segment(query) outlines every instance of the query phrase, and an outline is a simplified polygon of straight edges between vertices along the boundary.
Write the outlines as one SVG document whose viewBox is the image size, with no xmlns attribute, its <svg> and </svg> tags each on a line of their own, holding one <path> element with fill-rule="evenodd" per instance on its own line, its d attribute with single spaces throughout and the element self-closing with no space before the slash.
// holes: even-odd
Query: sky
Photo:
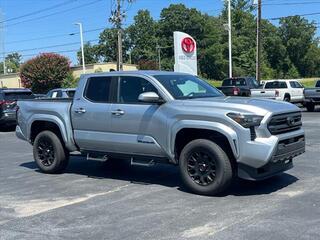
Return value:
<svg viewBox="0 0 320 240">
<path fill-rule="evenodd" d="M 0 31 L 0 61 L 2 61 L 3 52 L 11 52 L 18 51 L 23 57 L 23 61 L 42 52 L 58 52 L 69 57 L 73 65 L 77 64 L 76 52 L 80 47 L 79 26 L 75 25 L 76 21 L 83 23 L 84 36 L 84 40 L 96 43 L 102 28 L 111 27 L 111 25 L 108 21 L 114 0 L 0 0 L 0 10 L 5 20 L 5 27 L 4 36 Z M 223 5 L 223 0 L 135 0 L 131 5 L 127 7 L 127 16 L 125 22 L 125 26 L 129 25 L 133 22 L 133 18 L 139 9 L 148 9 L 155 19 L 159 19 L 161 9 L 167 7 L 171 4 L 183 3 L 188 7 L 194 7 L 201 11 L 210 15 L 219 15 Z M 271 18 L 299 14 L 313 13 L 320 12 L 320 4 L 320 0 L 262 0 L 262 18 Z M 308 19 L 320 23 L 320 13 L 319 15 L 307 16 Z M 276 24 L 278 21 L 272 21 Z"/>
</svg>

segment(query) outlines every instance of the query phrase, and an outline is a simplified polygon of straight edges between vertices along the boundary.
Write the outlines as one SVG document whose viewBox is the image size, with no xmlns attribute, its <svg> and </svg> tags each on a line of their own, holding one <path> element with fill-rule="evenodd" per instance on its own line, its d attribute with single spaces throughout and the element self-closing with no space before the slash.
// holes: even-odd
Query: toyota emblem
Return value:
<svg viewBox="0 0 320 240">
<path fill-rule="evenodd" d="M 295 119 L 291 117 L 289 117 L 288 116 L 287 121 L 288 126 L 294 126 L 295 124 Z"/>
<path fill-rule="evenodd" d="M 183 39 L 181 43 L 182 50 L 187 53 L 192 53 L 195 49 L 195 42 L 192 38 L 188 37 L 187 37 Z"/>
</svg>

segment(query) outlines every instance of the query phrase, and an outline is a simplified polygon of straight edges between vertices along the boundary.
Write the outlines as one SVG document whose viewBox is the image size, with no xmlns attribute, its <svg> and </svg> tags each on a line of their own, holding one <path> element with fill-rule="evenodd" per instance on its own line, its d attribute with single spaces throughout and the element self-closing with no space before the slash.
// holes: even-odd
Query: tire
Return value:
<svg viewBox="0 0 320 240">
<path fill-rule="evenodd" d="M 202 139 L 198 139 L 192 141 L 185 146 L 180 154 L 179 163 L 179 167 L 182 180 L 185 186 L 194 193 L 202 195 L 215 195 L 222 192 L 227 189 L 232 182 L 233 178 L 233 174 L 232 165 L 226 153 L 222 150 L 220 146 L 210 140 Z M 202 177 L 195 175 L 203 173 Z M 212 171 L 212 173 L 208 172 Z"/>
<path fill-rule="evenodd" d="M 43 131 L 38 134 L 35 139 L 33 146 L 33 153 L 35 162 L 42 172 L 47 173 L 59 173 L 67 167 L 69 159 L 69 153 L 65 149 L 61 141 L 58 136 L 54 133 L 50 131 Z"/>
<path fill-rule="evenodd" d="M 286 102 L 290 102 L 291 98 L 290 99 L 290 95 L 286 94 L 284 97 L 284 101 Z"/>
<path fill-rule="evenodd" d="M 306 107 L 308 112 L 314 112 L 315 108 L 315 104 L 311 103 L 306 103 Z"/>
</svg>

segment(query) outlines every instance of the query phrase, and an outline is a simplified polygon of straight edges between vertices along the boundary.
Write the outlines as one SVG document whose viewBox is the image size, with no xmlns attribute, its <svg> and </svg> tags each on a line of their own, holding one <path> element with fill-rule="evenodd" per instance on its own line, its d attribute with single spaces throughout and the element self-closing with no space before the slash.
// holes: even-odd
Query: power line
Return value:
<svg viewBox="0 0 320 240">
<path fill-rule="evenodd" d="M 61 37 L 70 36 L 78 35 L 80 33 L 78 32 L 72 32 L 74 33 L 69 33 L 59 34 L 47 36 L 37 38 L 33 38 L 21 40 L 14 41 L 8 42 L 7 41 L 6 45 L 15 44 L 13 43 L 29 42 L 39 40 L 49 39 Z M 103 30 L 106 28 L 96 28 L 94 29 L 90 29 L 82 32 L 85 32 L 83 33 L 93 32 Z"/>
<path fill-rule="evenodd" d="M 320 15 L 320 12 L 316 12 L 312 13 L 300 14 L 285 16 L 271 18 L 267 18 L 267 20 L 279 20 L 283 18 L 289 17 L 300 16 L 309 16 Z"/>
<path fill-rule="evenodd" d="M 80 43 L 78 42 L 74 42 L 70 43 L 62 44 L 46 46 L 35 48 L 25 49 L 17 50 L 9 52 L 5 52 L 4 54 L 8 54 L 18 52 L 18 53 L 23 52 L 25 52 L 35 50 L 39 50 L 43 49 L 59 47 L 66 46 L 75 45 Z M 99 39 L 92 39 L 94 40 L 85 41 L 89 43 L 99 41 Z"/>
<path fill-rule="evenodd" d="M 298 5 L 307 5 L 316 4 L 320 4 L 320 1 L 316 1 L 312 2 L 290 2 L 274 3 L 265 3 L 261 5 L 263 6 L 283 6 Z"/>
<path fill-rule="evenodd" d="M 69 50 L 54 51 L 50 51 L 50 53 L 66 53 L 73 52 L 77 52 L 80 50 L 78 49 L 71 49 Z M 22 57 L 27 57 L 34 56 L 39 54 L 39 52 L 36 53 L 28 54 L 19 55 Z M 0 59 L 2 59 L 4 58 L 0 56 Z"/>
<path fill-rule="evenodd" d="M 28 22 L 36 20 L 41 20 L 41 19 L 49 17 L 63 13 L 71 11 L 84 7 L 95 4 L 96 3 L 101 1 L 103 0 L 96 0 L 88 3 L 84 4 L 71 8 L 66 9 L 61 11 L 59 11 L 49 14 L 33 18 L 18 22 L 6 25 L 8 26 L 6 27 L 10 26 L 14 26 L 19 24 Z"/>
<path fill-rule="evenodd" d="M 53 6 L 42 9 L 32 12 L 22 15 L 15 17 L 10 18 L 5 20 L 2 20 L 0 23 L 3 23 L 13 21 L 18 19 L 23 18 L 34 15 L 47 11 L 49 11 L 53 9 L 58 8 L 65 5 L 72 3 L 76 1 L 79 1 L 77 0 L 68 0 L 70 1 L 66 1 L 62 3 L 54 5 Z"/>
</svg>

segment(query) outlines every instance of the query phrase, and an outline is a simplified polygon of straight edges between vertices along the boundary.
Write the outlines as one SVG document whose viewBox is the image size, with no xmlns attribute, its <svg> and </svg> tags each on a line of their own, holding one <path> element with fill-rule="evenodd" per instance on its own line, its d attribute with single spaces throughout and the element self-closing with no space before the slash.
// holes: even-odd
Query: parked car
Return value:
<svg viewBox="0 0 320 240">
<path fill-rule="evenodd" d="M 265 81 L 262 87 L 262 89 L 251 89 L 251 96 L 254 97 L 258 97 L 267 98 L 284 101 L 294 103 L 303 103 L 304 101 L 304 87 L 296 80 L 268 80 L 270 81 Z"/>
<path fill-rule="evenodd" d="M 132 165 L 151 166 L 156 163 L 169 163 L 179 166 L 182 179 L 185 185 L 192 191 L 199 194 L 212 195 L 225 190 L 236 176 L 246 179 L 255 180 L 265 179 L 292 168 L 293 158 L 305 152 L 305 138 L 302 126 L 300 109 L 296 105 L 267 100 L 224 96 L 221 92 L 196 76 L 181 73 L 154 71 L 138 71 L 134 72 L 118 72 L 82 75 L 74 99 L 40 99 L 19 101 L 17 136 L 33 144 L 34 159 L 40 169 L 46 173 L 56 173 L 66 168 L 70 152 L 79 151 L 87 156 L 87 159 L 104 160 L 115 157 L 130 160 Z"/>
<path fill-rule="evenodd" d="M 70 88 L 62 89 L 64 88 L 60 88 L 58 89 L 54 89 L 48 92 L 46 96 L 48 98 L 73 98 L 75 93 L 75 88 Z"/>
<path fill-rule="evenodd" d="M 24 99 L 29 99 L 34 98 L 34 96 L 31 91 L 32 90 L 26 89 L 4 88 L 0 88 L 0 125 L 1 127 L 6 126 L 11 126 L 16 124 L 16 112 L 17 106 L 16 104 L 17 100 Z"/>
<path fill-rule="evenodd" d="M 304 92 L 305 94 L 305 102 L 304 104 L 307 109 L 309 112 L 313 112 L 315 110 L 315 106 L 318 105 L 320 105 L 320 80 L 318 80 L 315 85 L 315 88 L 306 88 Z"/>
<path fill-rule="evenodd" d="M 223 85 L 217 89 L 221 90 L 225 95 L 230 96 L 242 96 L 249 97 L 251 92 L 250 93 L 250 89 L 255 88 L 259 88 L 260 85 L 256 79 L 252 77 L 240 77 L 238 78 L 231 78 L 223 80 L 222 84 Z"/>
</svg>

